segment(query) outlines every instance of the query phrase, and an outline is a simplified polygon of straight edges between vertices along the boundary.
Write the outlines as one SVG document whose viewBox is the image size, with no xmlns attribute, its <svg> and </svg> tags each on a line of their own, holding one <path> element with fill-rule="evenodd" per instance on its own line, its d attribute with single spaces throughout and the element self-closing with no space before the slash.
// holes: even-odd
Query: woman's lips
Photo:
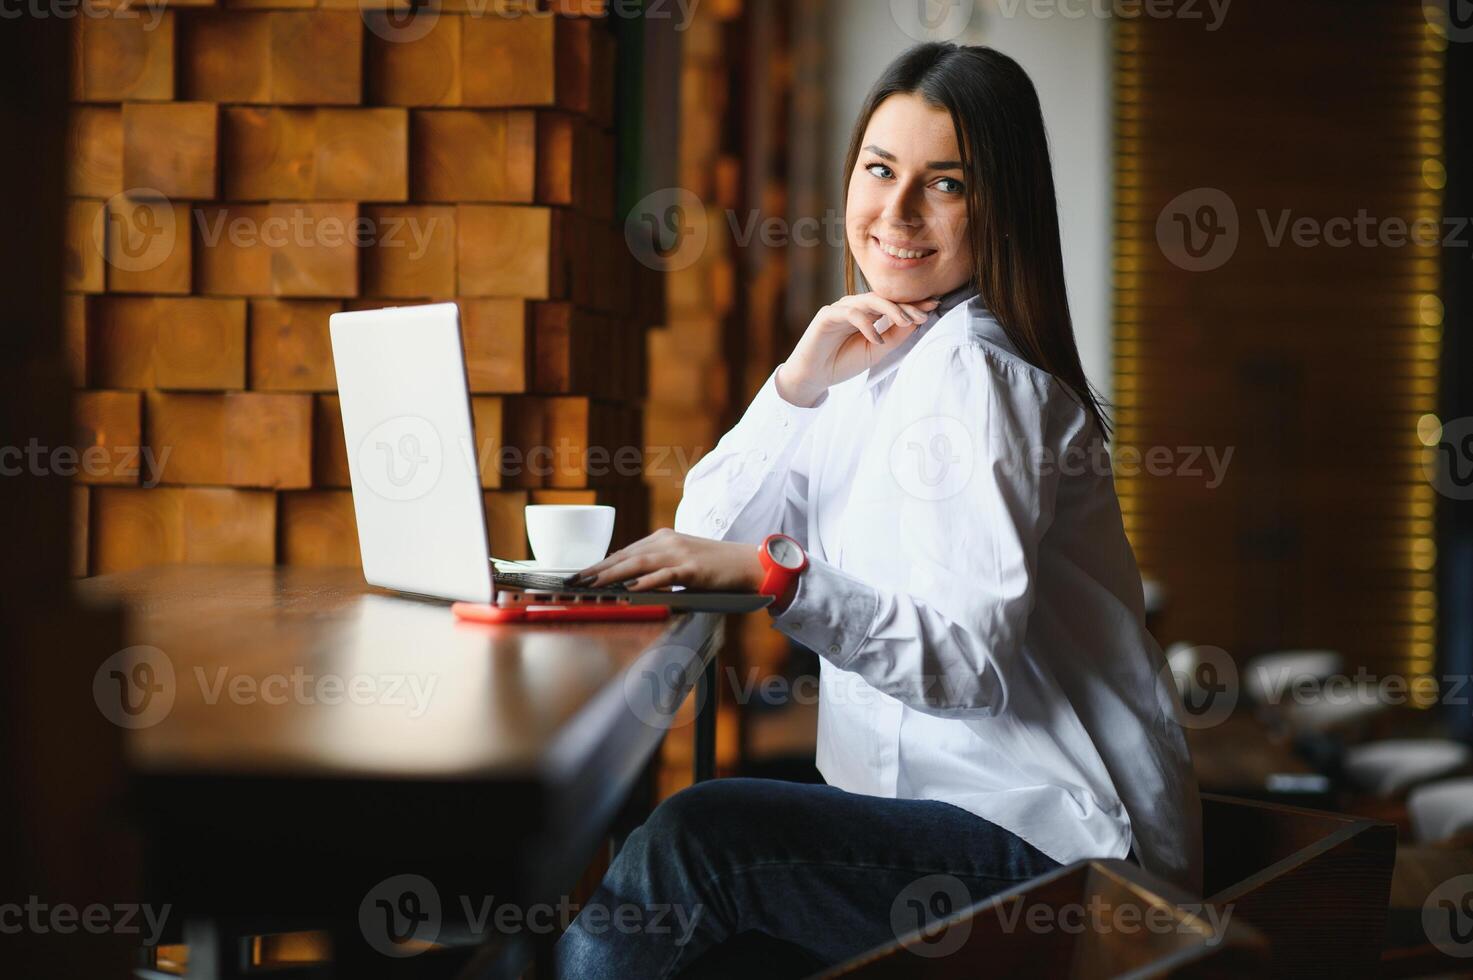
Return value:
<svg viewBox="0 0 1473 980">
<path fill-rule="evenodd" d="M 883 241 L 872 235 L 871 240 L 875 247 L 891 266 L 903 269 L 912 268 L 925 262 L 937 254 L 937 249 L 909 247 Z"/>
</svg>

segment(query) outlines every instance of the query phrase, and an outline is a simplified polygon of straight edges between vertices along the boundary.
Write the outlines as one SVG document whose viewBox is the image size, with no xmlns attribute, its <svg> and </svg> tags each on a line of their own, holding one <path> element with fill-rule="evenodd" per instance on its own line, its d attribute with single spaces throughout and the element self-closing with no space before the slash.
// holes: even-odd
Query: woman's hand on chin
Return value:
<svg viewBox="0 0 1473 980">
<path fill-rule="evenodd" d="M 568 584 L 581 587 L 599 587 L 624 582 L 631 591 L 639 591 L 679 585 L 700 590 L 755 592 L 761 583 L 763 575 L 758 546 L 748 543 L 719 541 L 677 532 L 670 528 L 662 528 L 582 570 Z"/>
<path fill-rule="evenodd" d="M 939 306 L 939 299 L 933 298 L 913 303 L 897 303 L 871 292 L 843 297 L 818 311 L 787 361 L 778 369 L 777 382 L 779 394 L 790 403 L 807 406 L 816 402 L 827 388 L 858 375 L 892 348 L 905 340 Z"/>
</svg>

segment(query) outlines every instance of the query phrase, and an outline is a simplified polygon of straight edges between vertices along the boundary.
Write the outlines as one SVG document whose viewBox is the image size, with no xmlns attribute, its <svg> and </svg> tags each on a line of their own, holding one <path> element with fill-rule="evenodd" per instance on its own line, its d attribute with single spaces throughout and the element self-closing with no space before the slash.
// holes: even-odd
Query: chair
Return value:
<svg viewBox="0 0 1473 980">
<path fill-rule="evenodd" d="M 1473 749 L 1461 742 L 1445 739 L 1426 738 L 1422 739 L 1388 739 L 1354 746 L 1346 750 L 1343 762 L 1344 775 L 1359 789 L 1384 798 L 1399 796 L 1417 785 L 1452 775 L 1468 767 L 1473 760 Z"/>
<path fill-rule="evenodd" d="M 1078 980 L 1116 976 L 1231 977 L 1263 969 L 1268 951 L 1262 936 L 1237 915 L 1216 919 L 1195 914 L 1202 904 L 1123 860 L 1091 860 L 1070 865 L 980 902 L 936 923 L 933 929 L 912 932 L 822 973 L 820 978 L 923 978 L 943 980 L 989 976 L 1069 976 Z"/>
<path fill-rule="evenodd" d="M 1210 904 L 1231 908 L 1266 935 L 1271 945 L 1275 973 L 1287 976 L 1359 975 L 1374 972 L 1379 958 L 1396 849 L 1396 833 L 1394 825 L 1352 816 L 1203 793 L 1204 892 Z"/>
</svg>

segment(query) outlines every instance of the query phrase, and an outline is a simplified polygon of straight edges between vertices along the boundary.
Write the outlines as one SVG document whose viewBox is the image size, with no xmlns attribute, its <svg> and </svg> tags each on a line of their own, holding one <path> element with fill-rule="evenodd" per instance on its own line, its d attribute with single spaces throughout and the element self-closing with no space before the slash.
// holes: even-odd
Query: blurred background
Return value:
<svg viewBox="0 0 1473 980">
<path fill-rule="evenodd" d="M 672 522 L 685 472 L 732 424 L 820 307 L 842 295 L 843 155 L 857 108 L 882 67 L 908 46 L 928 39 L 990 45 L 1018 59 L 1039 89 L 1052 152 L 1074 329 L 1088 376 L 1109 402 L 1116 487 L 1143 576 L 1150 623 L 1186 699 L 1202 788 L 1369 814 L 1398 822 L 1405 842 L 1466 845 L 1473 826 L 1473 390 L 1471 19 L 1458 0 L 454 0 L 409 7 L 394 0 L 209 0 L 129 5 L 101 1 L 78 8 L 38 6 L 9 37 L 6 178 L 18 211 L 3 244 L 11 320 L 43 327 L 7 332 L 7 462 L 46 480 L 0 481 L 15 530 L 5 589 L 12 637 L 46 614 L 105 640 L 115 626 L 69 613 L 63 582 L 165 561 L 354 566 L 359 558 L 326 322 L 332 311 L 445 300 L 461 304 L 493 553 L 526 558 L 525 503 L 598 501 L 619 507 L 616 547 Z M 717 744 L 720 772 L 812 779 L 817 659 L 768 628 L 765 614 L 727 622 Z M 11 716 L 96 742 L 76 788 L 57 794 L 42 763 L 8 788 L 37 825 L 106 797 L 117 736 L 90 719 L 37 718 L 18 683 Z M 690 781 L 690 727 L 666 739 L 658 795 Z M 27 662 L 18 677 L 39 684 L 64 664 Z"/>
</svg>

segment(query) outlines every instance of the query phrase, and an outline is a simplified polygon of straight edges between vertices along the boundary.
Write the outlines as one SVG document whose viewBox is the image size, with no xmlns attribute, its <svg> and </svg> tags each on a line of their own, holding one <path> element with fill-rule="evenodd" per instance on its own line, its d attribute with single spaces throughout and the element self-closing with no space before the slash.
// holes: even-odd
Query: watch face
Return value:
<svg viewBox="0 0 1473 980">
<path fill-rule="evenodd" d="M 768 554 L 776 564 L 784 568 L 796 570 L 803 564 L 803 556 L 800 548 L 791 539 L 779 537 L 773 539 L 768 545 Z"/>
</svg>

